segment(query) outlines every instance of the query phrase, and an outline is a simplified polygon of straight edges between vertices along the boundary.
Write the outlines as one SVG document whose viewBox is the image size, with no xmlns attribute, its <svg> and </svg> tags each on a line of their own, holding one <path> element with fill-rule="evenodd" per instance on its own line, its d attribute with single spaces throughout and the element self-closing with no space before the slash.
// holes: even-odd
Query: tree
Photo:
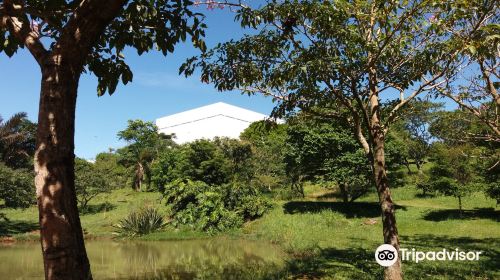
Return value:
<svg viewBox="0 0 500 280">
<path fill-rule="evenodd" d="M 187 144 L 180 150 L 183 158 L 179 167 L 183 178 L 189 179 L 195 181 L 202 181 L 209 185 L 221 185 L 230 181 L 231 171 L 231 167 L 229 161 L 225 158 L 223 153 L 215 143 L 209 140 L 201 139 Z"/>
<path fill-rule="evenodd" d="M 499 201 L 499 193 L 500 179 L 499 175 L 500 161 L 500 142 L 491 140 L 491 130 L 488 125 L 474 115 L 469 111 L 464 109 L 454 110 L 455 111 L 440 112 L 432 123 L 429 129 L 431 133 L 445 145 L 454 149 L 458 148 L 462 150 L 462 154 L 467 162 L 475 162 L 474 168 L 477 170 L 476 175 L 481 177 L 482 181 L 485 185 L 485 191 L 488 196 Z M 466 151 L 464 147 L 468 148 Z"/>
<path fill-rule="evenodd" d="M 287 133 L 287 124 L 278 124 L 269 120 L 254 122 L 241 133 L 240 140 L 250 143 L 252 147 L 252 162 L 254 176 L 252 183 L 261 190 L 272 191 L 272 190 L 283 186 L 287 178 L 285 170 L 284 157 L 284 148 L 286 143 Z"/>
<path fill-rule="evenodd" d="M 79 202 L 81 210 L 85 211 L 89 202 L 98 195 L 102 193 L 108 193 L 110 190 L 110 186 L 104 175 L 100 171 L 96 169 L 95 165 L 83 159 L 76 158 L 75 163 L 75 188 L 78 202 Z"/>
<path fill-rule="evenodd" d="M 3 199 L 6 207 L 17 208 L 27 208 L 35 203 L 35 194 L 33 186 L 33 172 L 25 169 L 12 169 L 0 162 L 0 198 Z"/>
<path fill-rule="evenodd" d="M 373 178 L 379 197 L 382 216 L 384 242 L 399 249 L 399 240 L 395 215 L 395 206 L 391 196 L 385 158 L 385 141 L 389 127 L 397 120 L 408 103 L 425 93 L 445 83 L 445 76 L 454 69 L 455 60 L 467 41 L 485 22 L 480 22 L 458 38 L 445 32 L 461 15 L 461 4 L 469 1 L 446 3 L 427 1 L 334 1 L 281 1 L 273 0 L 255 10 L 242 4 L 236 15 L 242 26 L 256 30 L 240 39 L 220 44 L 200 57 L 192 57 L 179 70 L 189 76 L 196 69 L 201 69 L 201 81 L 212 82 L 219 91 L 239 89 L 245 94 L 260 93 L 274 98 L 278 103 L 273 113 L 276 117 L 298 109 L 305 111 L 320 107 L 329 108 L 340 113 L 349 112 L 345 120 L 350 123 L 372 166 Z M 402 279 L 401 261 L 385 269 L 385 279 Z M 482 9 L 474 9 L 479 3 L 473 1 L 463 9 L 472 9 L 482 17 L 497 4 L 488 2 Z M 328 114 L 333 118 L 344 118 L 342 114 Z M 460 6 L 457 10 L 454 5 Z"/>
<path fill-rule="evenodd" d="M 308 116 L 304 114 L 300 114 L 295 117 L 289 119 L 288 124 L 286 144 L 284 148 L 285 152 L 286 171 L 296 170 L 305 177 L 304 179 L 332 182 L 338 187 L 344 202 L 352 202 L 366 193 L 373 184 L 370 174 L 370 165 L 361 147 L 352 134 L 347 125 L 339 122 L 333 122 L 329 119 Z"/>
<path fill-rule="evenodd" d="M 2 0 L 0 4 L 0 51 L 11 57 L 21 48 L 26 48 L 41 68 L 41 82 L 35 162 L 37 198 L 41 231 L 41 241 L 46 279 L 92 279 L 91 272 L 85 249 L 77 207 L 74 183 L 74 144 L 75 112 L 78 84 L 81 74 L 88 71 L 96 75 L 98 79 L 97 93 L 102 96 L 106 91 L 111 94 L 115 91 L 119 80 L 126 84 L 132 80 L 132 72 L 126 63 L 122 51 L 127 47 L 137 50 L 139 55 L 152 50 L 158 50 L 164 55 L 173 52 L 176 44 L 190 35 L 194 46 L 204 50 L 203 38 L 205 25 L 200 21 L 201 15 L 192 12 L 189 8 L 192 2 L 187 0 L 136 0 L 132 1 L 118 0 L 103 1 L 97 0 L 64 1 L 59 0 Z"/>
<path fill-rule="evenodd" d="M 23 112 L 13 115 L 9 120 L 4 121 L 0 115 L 0 159 L 8 166 L 12 168 L 32 168 L 31 157 L 33 156 L 35 149 L 35 143 L 36 125 L 27 119 L 27 114 Z"/>
<path fill-rule="evenodd" d="M 227 138 L 223 137 L 217 137 L 213 140 L 215 144 L 222 153 L 224 157 L 228 162 L 231 181 L 236 181 L 244 183 L 249 183 L 253 177 L 254 173 L 254 168 L 252 163 L 253 153 L 252 148 L 250 143 L 236 139 Z"/>
<path fill-rule="evenodd" d="M 447 146 L 440 143 L 435 144 L 433 152 L 434 156 L 434 164 L 430 171 L 430 177 L 429 179 L 431 190 L 433 190 L 449 196 L 453 196 L 457 198 L 460 212 L 462 211 L 462 198 L 472 192 L 476 180 L 476 174 L 474 170 L 474 165 L 471 161 L 471 158 L 467 156 L 467 152 L 470 152 L 471 147 L 463 146 Z"/>
<path fill-rule="evenodd" d="M 392 132 L 399 141 L 401 141 L 405 148 L 407 157 L 404 158 L 404 162 L 407 167 L 409 172 L 411 172 L 410 167 L 409 169 L 410 159 L 415 164 L 420 174 L 421 172 L 421 168 L 426 159 L 429 155 L 432 137 L 433 137 L 429 131 L 429 127 L 435 119 L 437 111 L 442 108 L 442 104 L 425 101 L 416 99 L 414 102 L 411 102 L 405 112 L 405 118 L 399 121 L 394 124 Z"/>
<path fill-rule="evenodd" d="M 158 133 L 158 127 L 151 122 L 145 122 L 141 120 L 129 120 L 128 125 L 126 129 L 118 132 L 119 139 L 127 141 L 129 145 L 123 148 L 118 151 L 121 157 L 121 162 L 127 167 L 132 167 L 133 171 L 133 189 L 140 192 L 144 179 L 148 179 L 148 186 L 151 180 L 151 170 L 150 165 L 155 158 L 157 157 L 161 150 L 166 149 L 176 144 L 171 140 L 171 136 Z"/>
<path fill-rule="evenodd" d="M 472 136 L 484 141 L 500 141 L 500 95 L 498 91 L 500 84 L 500 63 L 499 59 L 500 55 L 500 6 L 497 1 L 483 0 L 485 1 L 458 1 L 458 7 L 459 11 L 454 18 L 455 24 L 444 30 L 461 43 L 453 45 L 458 51 L 457 68 L 461 71 L 453 71 L 447 78 L 446 82 L 434 88 L 437 96 L 444 96 L 456 102 L 464 111 L 468 112 L 488 128 L 481 134 Z"/>
<path fill-rule="evenodd" d="M 107 181 L 109 184 L 111 189 L 123 188 L 127 182 L 127 168 L 119 163 L 120 156 L 112 150 L 107 152 L 100 153 L 96 156 L 94 166 L 96 170 L 105 176 Z"/>
</svg>

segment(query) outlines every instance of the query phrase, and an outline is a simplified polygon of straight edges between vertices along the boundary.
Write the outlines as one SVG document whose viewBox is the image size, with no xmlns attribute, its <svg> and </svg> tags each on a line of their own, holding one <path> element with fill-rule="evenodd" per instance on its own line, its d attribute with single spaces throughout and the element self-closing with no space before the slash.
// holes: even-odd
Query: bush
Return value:
<svg viewBox="0 0 500 280">
<path fill-rule="evenodd" d="M 77 200 L 81 209 L 85 211 L 89 202 L 98 195 L 102 193 L 110 193 L 110 185 L 108 181 L 102 171 L 95 168 L 95 165 L 85 160 L 77 158 L 75 161 L 75 189 L 77 197 Z"/>
<path fill-rule="evenodd" d="M 426 196 L 430 194 L 433 194 L 435 190 L 434 187 L 435 187 L 434 184 L 431 183 L 430 180 L 429 176 L 426 174 L 420 174 L 417 178 L 415 184 L 415 185 L 417 189 L 422 191 L 422 196 Z"/>
<path fill-rule="evenodd" d="M 26 208 L 36 203 L 35 197 L 34 176 L 30 171 L 22 169 L 11 169 L 0 162 L 0 198 L 3 199 L 6 207 L 17 208 Z"/>
<path fill-rule="evenodd" d="M 213 233 L 240 227 L 244 221 L 252 220 L 262 216 L 270 207 L 271 204 L 254 189 L 243 187 L 237 184 L 229 184 L 212 186 L 200 181 L 182 180 L 178 180 L 166 186 L 164 196 L 170 209 L 173 222 L 176 226 L 181 224 L 188 225 L 198 230 Z"/>
<path fill-rule="evenodd" d="M 162 216 L 157 209 L 149 207 L 145 207 L 145 208 L 132 212 L 125 218 L 119 221 L 119 223 L 115 226 L 117 230 L 116 234 L 123 236 L 133 236 L 142 235 L 154 232 L 162 229 L 166 224 Z"/>
</svg>

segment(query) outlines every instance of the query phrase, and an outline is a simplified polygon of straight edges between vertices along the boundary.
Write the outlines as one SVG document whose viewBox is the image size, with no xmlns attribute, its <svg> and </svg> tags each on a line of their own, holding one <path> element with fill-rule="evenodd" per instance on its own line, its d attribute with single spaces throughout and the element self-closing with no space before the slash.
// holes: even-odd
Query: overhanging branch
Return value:
<svg viewBox="0 0 500 280">
<path fill-rule="evenodd" d="M 27 47 L 27 48 L 40 65 L 48 53 L 48 52 L 40 41 L 40 35 L 37 30 L 33 30 L 30 25 L 28 17 L 23 11 L 23 6 L 19 4 L 15 4 L 10 0 L 5 0 L 3 4 L 2 9 L 0 12 L 0 28 L 4 29 L 5 28 Z"/>
</svg>

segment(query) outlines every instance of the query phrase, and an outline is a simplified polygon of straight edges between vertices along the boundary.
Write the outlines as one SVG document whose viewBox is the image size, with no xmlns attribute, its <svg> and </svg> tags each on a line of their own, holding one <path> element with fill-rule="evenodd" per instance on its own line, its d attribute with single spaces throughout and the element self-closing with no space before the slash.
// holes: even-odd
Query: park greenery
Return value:
<svg viewBox="0 0 500 280">
<path fill-rule="evenodd" d="M 276 243 L 289 255 L 290 266 L 278 268 L 272 277 L 294 277 L 301 275 L 328 279 L 328 274 L 341 277 L 379 278 L 382 272 L 371 260 L 371 251 L 380 241 L 375 237 L 381 226 L 377 221 L 377 197 L 370 174 L 370 165 L 361 147 L 344 123 L 331 121 L 323 116 L 300 112 L 289 115 L 280 125 L 271 120 L 253 123 L 241 135 L 240 139 L 216 138 L 211 140 L 203 139 L 180 145 L 175 143 L 175 135 L 160 135 L 152 123 L 134 119 L 116 136 L 133 135 L 143 143 L 141 149 L 150 153 L 140 162 L 150 170 L 143 173 L 141 188 L 137 188 L 137 173 L 134 150 L 135 141 L 120 149 L 101 153 L 92 162 L 76 158 L 76 187 L 82 221 L 87 238 L 131 238 L 147 240 L 175 240 L 230 235 Z M 469 238 L 460 246 L 478 246 L 485 249 L 491 245 L 488 240 L 498 240 L 498 210 L 494 209 L 498 195 L 498 175 L 490 170 L 492 155 L 499 152 L 497 144 L 471 140 L 464 144 L 451 136 L 479 130 L 480 122 L 468 128 L 463 126 L 444 126 L 450 119 L 450 114 L 463 115 L 463 110 L 447 111 L 438 103 L 416 100 L 407 114 L 419 116 L 396 124 L 397 129 L 387 140 L 387 162 L 389 177 L 399 184 L 392 190 L 398 202 L 397 213 L 403 234 L 402 242 L 416 244 L 421 248 L 434 248 L 427 238 L 441 242 Z M 2 234 L 12 234 L 17 240 L 36 239 L 36 234 L 8 229 L 10 220 L 33 221 L 34 197 L 29 166 L 13 167 L 2 161 L 1 175 L 10 180 L 2 180 L 3 217 Z M 438 277 L 452 277 L 466 272 L 454 265 L 417 267 L 414 263 L 403 266 L 408 279 L 413 279 L 423 272 Z M 499 255 L 494 251 L 487 251 L 485 259 L 467 272 L 470 277 L 496 277 L 491 262 Z M 426 152 L 417 161 L 405 142 L 421 140 Z M 332 261 L 350 264 L 355 256 L 365 256 L 351 268 L 327 265 Z M 421 126 L 424 137 L 411 136 L 416 126 Z M 351 238 L 363 239 L 362 244 L 354 244 Z M 24 206 L 27 210 L 15 210 Z M 352 254 L 346 253 L 354 247 Z M 480 156 L 489 155 L 485 160 Z"/>
<path fill-rule="evenodd" d="M 25 46 L 40 66 L 42 75 L 38 124 L 29 121 L 25 112 L 0 120 L 0 236 L 6 240 L 41 239 L 46 279 L 93 279 L 83 238 L 134 238 L 148 240 L 203 238 L 226 235 L 263 240 L 278 244 L 287 255 L 287 264 L 262 278 L 315 279 L 355 279 L 384 278 L 388 280 L 432 278 L 441 279 L 498 279 L 500 179 L 500 105 L 498 65 L 500 33 L 498 2 L 488 0 L 420 1 L 288 1 L 268 0 L 256 8 L 241 1 L 196 1 L 199 6 L 230 8 L 246 33 L 242 37 L 207 48 L 203 40 L 207 26 L 188 0 L 127 1 L 71 1 L 0 1 L 0 51 L 10 57 Z M 181 145 L 175 142 L 175 135 L 162 135 L 151 121 L 131 120 L 116 137 L 128 143 L 122 148 L 101 153 L 92 161 L 74 157 L 75 114 L 78 82 L 84 71 L 97 76 L 97 95 L 114 94 L 120 81 L 125 85 L 134 79 L 122 51 L 133 48 L 139 55 L 154 50 L 166 56 L 188 37 L 201 54 L 188 60 L 180 67 L 180 74 L 197 75 L 220 91 L 238 90 L 245 94 L 270 96 L 276 103 L 270 119 L 251 124 L 237 139 L 201 139 Z M 440 244 L 484 250 L 483 260 L 466 266 L 455 263 L 418 265 L 399 261 L 384 270 L 373 261 L 373 249 L 381 243 L 432 249 Z"/>
</svg>

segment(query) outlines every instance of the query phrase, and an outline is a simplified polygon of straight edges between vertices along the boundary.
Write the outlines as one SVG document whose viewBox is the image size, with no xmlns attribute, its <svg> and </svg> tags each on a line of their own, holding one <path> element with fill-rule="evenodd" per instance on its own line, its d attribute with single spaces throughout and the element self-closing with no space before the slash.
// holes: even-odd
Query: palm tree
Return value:
<svg viewBox="0 0 500 280">
<path fill-rule="evenodd" d="M 28 120 L 25 112 L 15 113 L 10 119 L 5 121 L 0 115 L 0 160 L 8 166 L 15 168 L 26 167 L 29 165 L 31 157 L 33 156 L 35 148 L 35 141 L 36 125 Z"/>
</svg>

